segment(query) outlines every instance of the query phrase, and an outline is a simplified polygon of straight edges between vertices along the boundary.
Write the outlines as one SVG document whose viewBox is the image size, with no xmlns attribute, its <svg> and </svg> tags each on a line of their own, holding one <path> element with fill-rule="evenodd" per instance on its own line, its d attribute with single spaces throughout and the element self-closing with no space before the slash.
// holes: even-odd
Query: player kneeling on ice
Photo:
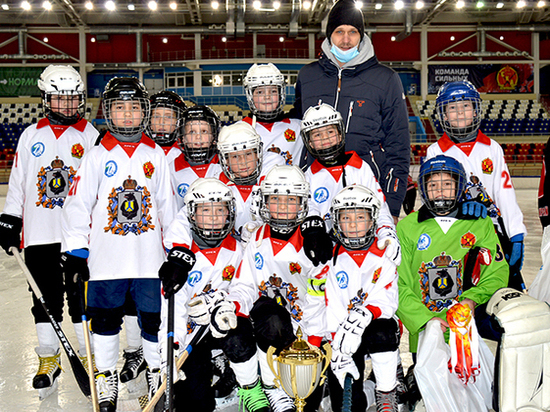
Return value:
<svg viewBox="0 0 550 412">
<path fill-rule="evenodd" d="M 159 271 L 165 298 L 175 295 L 175 318 L 174 340 L 182 352 L 197 333 L 200 325 L 208 325 L 214 306 L 224 299 L 242 257 L 242 249 L 238 241 L 230 235 L 233 229 L 235 220 L 235 200 L 231 191 L 225 184 L 214 178 L 199 178 L 191 185 L 184 199 L 185 204 L 178 214 L 166 233 L 164 243 L 170 251 L 167 260 Z M 212 383 L 213 373 L 211 361 L 211 350 L 218 348 L 219 342 L 208 333 L 192 351 L 181 369 L 187 378 L 176 381 L 174 388 L 174 405 L 176 410 L 213 411 L 216 405 Z M 167 299 L 163 299 L 159 345 L 164 373 L 168 356 L 166 344 L 168 311 Z M 192 238 L 191 244 L 182 243 L 182 239 Z"/>
<path fill-rule="evenodd" d="M 399 325 L 394 316 L 398 304 L 397 275 L 395 263 L 378 247 L 376 232 L 381 203 L 374 192 L 362 185 L 351 185 L 338 192 L 332 200 L 330 210 L 333 227 L 338 241 L 335 247 L 334 256 L 325 277 L 311 280 L 307 299 L 316 310 L 311 329 L 318 338 L 310 337 L 310 342 L 319 345 L 322 336 L 332 341 L 333 354 L 328 379 L 333 411 L 339 411 L 342 406 L 343 390 L 346 375 L 351 375 L 354 380 L 352 386 L 352 411 L 364 411 L 369 407 L 363 387 L 366 355 L 370 356 L 376 381 L 376 411 L 381 412 L 398 412 L 396 369 L 398 361 Z"/>
<path fill-rule="evenodd" d="M 481 335 L 498 337 L 499 333 L 492 328 L 485 310 L 486 303 L 497 289 L 506 286 L 508 277 L 508 266 L 505 260 L 496 234 L 490 218 L 475 217 L 463 213 L 462 203 L 466 182 L 466 177 L 463 167 L 456 159 L 440 155 L 426 161 L 420 168 L 419 185 L 423 206 L 399 222 L 397 229 L 402 249 L 402 261 L 398 268 L 399 280 L 399 305 L 397 313 L 410 334 L 409 346 L 415 360 L 418 349 L 419 333 L 425 329 L 429 321 L 433 319 L 439 323 L 444 332 L 451 326 L 451 331 L 456 330 L 455 324 L 461 311 L 469 318 L 473 317 Z M 419 392 L 415 385 L 411 366 L 407 375 L 411 395 Z M 470 371 L 480 366 L 471 363 L 472 357 L 466 357 L 463 364 Z M 468 380 L 469 373 L 452 368 Z M 442 377 L 432 376 L 436 381 Z M 477 335 L 477 331 L 473 331 L 471 336 Z M 458 358 L 464 359 L 459 353 Z"/>
</svg>

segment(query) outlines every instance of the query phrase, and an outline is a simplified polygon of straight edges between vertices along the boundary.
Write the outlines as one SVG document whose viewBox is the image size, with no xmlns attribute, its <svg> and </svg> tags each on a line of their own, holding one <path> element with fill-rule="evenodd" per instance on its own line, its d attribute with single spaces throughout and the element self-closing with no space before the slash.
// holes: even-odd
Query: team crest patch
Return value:
<svg viewBox="0 0 550 412">
<path fill-rule="evenodd" d="M 487 159 L 482 160 L 481 164 L 482 172 L 485 174 L 492 174 L 494 169 L 493 161 L 489 158 L 485 158 Z"/>
<path fill-rule="evenodd" d="M 461 238 L 461 247 L 464 248 L 470 249 L 474 247 L 476 240 L 476 239 L 475 235 L 470 232 L 465 233 Z"/>
<path fill-rule="evenodd" d="M 303 312 L 299 304 L 298 288 L 291 283 L 285 282 L 282 278 L 278 277 L 275 275 L 270 276 L 268 281 L 262 281 L 259 286 L 259 291 L 261 296 L 265 296 L 275 300 L 279 305 L 286 308 L 290 313 L 292 318 L 299 322 L 303 316 Z"/>
<path fill-rule="evenodd" d="M 376 283 L 379 280 L 381 272 L 381 267 L 374 271 L 373 276 L 372 283 Z"/>
<path fill-rule="evenodd" d="M 195 286 L 202 278 L 202 272 L 198 271 L 192 271 L 189 275 L 187 280 L 187 284 L 189 284 L 189 286 Z"/>
<path fill-rule="evenodd" d="M 36 142 L 31 148 L 31 152 L 33 156 L 38 157 L 39 157 L 44 153 L 45 149 L 45 145 L 41 142 Z"/>
<path fill-rule="evenodd" d="M 256 269 L 260 270 L 263 268 L 264 260 L 261 254 L 260 253 L 256 253 L 255 256 L 255 265 Z"/>
<path fill-rule="evenodd" d="M 348 274 L 344 271 L 341 271 L 336 274 L 337 285 L 338 283 L 339 288 L 343 289 L 347 288 L 349 282 L 349 278 Z"/>
<path fill-rule="evenodd" d="M 71 156 L 75 158 L 80 159 L 82 158 L 84 154 L 84 150 L 83 146 L 79 143 L 75 143 L 71 148 Z"/>
<path fill-rule="evenodd" d="M 300 274 L 302 269 L 299 263 L 295 262 L 291 262 L 289 265 L 289 270 L 291 274 Z"/>
<path fill-rule="evenodd" d="M 431 244 L 431 239 L 429 235 L 424 233 L 419 238 L 417 244 L 417 249 L 421 251 L 427 250 Z"/>
<path fill-rule="evenodd" d="M 462 288 L 463 281 L 462 268 L 462 262 L 455 260 L 450 256 L 442 252 L 440 256 L 435 257 L 432 262 L 422 263 L 419 270 L 420 278 L 420 283 L 422 294 L 422 300 L 424 304 L 430 311 L 439 312 L 449 307 L 458 300 L 463 291 Z"/>
<path fill-rule="evenodd" d="M 151 178 L 155 170 L 155 169 L 152 163 L 150 162 L 146 162 L 143 166 L 143 168 L 146 178 Z"/>
<path fill-rule="evenodd" d="M 296 140 L 296 135 L 295 131 L 291 129 L 287 129 L 284 133 L 284 136 L 287 142 L 295 142 Z"/>
<path fill-rule="evenodd" d="M 139 186 L 136 181 L 129 176 L 123 183 L 123 185 L 117 188 L 113 188 L 109 196 L 108 214 L 109 218 L 109 224 L 104 228 L 105 232 L 124 236 L 131 232 L 137 235 L 154 229 L 155 227 L 152 223 L 152 218 L 150 214 L 151 202 L 151 195 L 147 188 Z"/>
<path fill-rule="evenodd" d="M 314 200 L 318 203 L 323 203 L 329 199 L 329 193 L 328 189 L 324 187 L 319 187 L 321 188 L 316 189 L 313 195 Z"/>
<path fill-rule="evenodd" d="M 231 281 L 235 273 L 235 269 L 234 266 L 230 265 L 224 268 L 222 274 L 222 279 L 225 281 Z"/>
<path fill-rule="evenodd" d="M 71 167 L 65 166 L 63 161 L 57 157 L 51 162 L 51 166 L 41 168 L 38 174 L 38 180 L 37 184 L 38 192 L 38 201 L 36 202 L 36 206 L 42 206 L 45 208 L 53 209 L 56 207 L 63 207 L 65 199 L 68 193 L 70 185 L 73 181 L 76 171 Z"/>
</svg>

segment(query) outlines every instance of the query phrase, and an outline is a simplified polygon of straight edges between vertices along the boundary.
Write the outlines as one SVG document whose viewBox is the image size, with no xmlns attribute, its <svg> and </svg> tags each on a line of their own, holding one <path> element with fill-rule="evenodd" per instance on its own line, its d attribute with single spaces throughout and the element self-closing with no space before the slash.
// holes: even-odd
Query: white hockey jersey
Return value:
<svg viewBox="0 0 550 412">
<path fill-rule="evenodd" d="M 256 122 L 255 130 L 261 137 L 263 144 L 264 153 L 272 152 L 281 156 L 284 160 L 285 164 L 290 165 L 294 164 L 300 167 L 300 160 L 305 154 L 304 144 L 300 134 L 301 126 L 301 120 L 297 119 L 287 119 L 271 123 Z M 253 121 L 252 117 L 245 117 L 242 121 L 252 125 Z"/>
<path fill-rule="evenodd" d="M 212 293 L 218 290 L 223 290 L 227 291 L 242 257 L 242 249 L 239 242 L 229 235 L 217 248 L 200 249 L 194 242 L 191 246 L 191 251 L 196 255 L 196 262 L 189 274 L 186 284 L 175 295 L 174 342 L 189 343 L 195 334 L 198 328 L 194 322 L 189 322 L 187 312 L 187 305 L 192 298 L 199 295 Z M 167 320 L 167 300 L 162 298 L 161 321 L 159 336 L 161 341 L 166 336 Z M 171 225 L 167 232 L 170 233 L 174 230 L 179 231 Z"/>
<path fill-rule="evenodd" d="M 99 133 L 89 122 L 83 119 L 71 126 L 53 125 L 45 118 L 27 128 L 20 137 L 10 177 L 7 196 L 3 213 L 23 218 L 23 241 L 24 247 L 43 244 L 60 243 L 62 238 L 61 231 L 61 215 L 70 186 L 85 154 L 92 148 Z"/>
<path fill-rule="evenodd" d="M 445 134 L 435 143 L 428 148 L 426 158 L 428 159 L 442 154 L 453 158 L 462 163 L 467 175 L 468 184 L 472 184 L 475 180 L 479 180 L 499 210 L 507 233 L 510 238 L 516 235 L 527 233 L 523 220 L 523 214 L 517 202 L 512 180 L 507 166 L 501 146 L 495 141 L 489 138 L 479 130 L 478 135 L 473 142 L 456 144 Z M 492 215 L 494 224 L 498 224 L 497 219 Z"/>
<path fill-rule="evenodd" d="M 177 143 L 174 143 L 172 146 L 162 147 L 163 151 L 164 151 L 169 165 L 180 155 L 183 153 Z"/>
<path fill-rule="evenodd" d="M 162 242 L 162 235 L 175 216 L 175 197 L 171 186 L 168 166 L 163 150 L 144 134 L 138 143 L 120 142 L 108 132 L 99 145 L 93 148 L 83 161 L 69 192 L 62 217 L 62 252 L 88 247 L 90 252 L 88 262 L 91 280 L 103 280 L 133 278 L 158 278 L 158 270 L 166 257 Z"/>
<path fill-rule="evenodd" d="M 309 203 L 309 215 L 317 215 L 323 218 L 329 227 L 331 227 L 329 222 L 330 216 L 330 208 L 333 197 L 345 187 L 354 184 L 360 184 L 370 189 L 376 194 L 382 205 L 379 215 L 378 222 L 378 227 L 385 226 L 395 228 L 394 221 L 381 188 L 369 165 L 358 156 L 356 152 L 345 152 L 351 156 L 344 166 L 325 167 L 319 162 L 315 160 L 305 173 L 305 177 L 310 182 L 311 199 Z"/>
<path fill-rule="evenodd" d="M 242 261 L 230 286 L 228 299 L 236 302 L 238 314 L 248 316 L 256 300 L 261 296 L 266 296 L 274 299 L 289 311 L 295 327 L 301 323 L 304 333 L 308 334 L 308 327 L 301 322 L 307 309 L 305 296 L 308 289 L 307 279 L 314 276 L 322 271 L 322 266 L 314 267 L 303 251 L 303 240 L 300 230 L 296 230 L 288 241 L 272 238 L 270 227 L 265 224 L 257 230 L 255 239 L 250 240 L 245 250 Z"/>
</svg>

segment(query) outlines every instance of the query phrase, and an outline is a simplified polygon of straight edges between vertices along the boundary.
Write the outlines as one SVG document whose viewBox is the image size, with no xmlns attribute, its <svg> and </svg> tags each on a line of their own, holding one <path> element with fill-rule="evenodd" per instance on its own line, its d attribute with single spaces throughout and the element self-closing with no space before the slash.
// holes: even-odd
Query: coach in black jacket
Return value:
<svg viewBox="0 0 550 412">
<path fill-rule="evenodd" d="M 364 34 L 364 22 L 362 12 L 356 8 L 354 0 L 339 0 L 332 8 L 329 14 L 325 40 L 322 44 L 322 53 L 320 59 L 303 67 L 299 73 L 296 85 L 296 100 L 291 113 L 292 117 L 301 118 L 307 109 L 322 102 L 335 107 L 342 115 L 346 129 L 346 150 L 354 150 L 371 166 L 383 189 L 391 212 L 397 222 L 406 191 L 410 160 L 410 141 L 407 109 L 402 84 L 396 72 L 378 63 L 370 38 Z"/>
</svg>

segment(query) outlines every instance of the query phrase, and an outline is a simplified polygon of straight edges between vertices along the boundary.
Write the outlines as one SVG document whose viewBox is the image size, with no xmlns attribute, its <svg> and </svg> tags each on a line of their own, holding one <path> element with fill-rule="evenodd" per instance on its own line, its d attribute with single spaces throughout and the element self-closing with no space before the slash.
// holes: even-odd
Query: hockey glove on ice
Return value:
<svg viewBox="0 0 550 412">
<path fill-rule="evenodd" d="M 319 263 L 325 263 L 332 258 L 333 246 L 332 240 L 327 232 L 324 220 L 318 216 L 309 216 L 301 225 L 301 232 L 303 239 L 303 247 L 306 255 L 315 266 L 319 266 Z"/>
<path fill-rule="evenodd" d="M 234 329 L 237 325 L 236 307 L 233 301 L 223 300 L 214 307 L 211 317 L 210 331 L 213 337 L 217 338 L 221 338 L 225 337 L 230 329 Z"/>
<path fill-rule="evenodd" d="M 87 260 L 89 253 L 88 249 L 83 248 L 81 249 L 77 249 L 65 252 L 61 254 L 61 265 L 65 278 L 65 282 L 71 282 L 76 283 L 78 276 L 85 282 L 89 280 L 90 276 Z"/>
<path fill-rule="evenodd" d="M 509 265 L 512 267 L 517 269 L 518 271 L 522 269 L 524 256 L 524 234 L 520 234 L 513 236 L 510 240 L 512 243 L 512 250 L 509 259 Z"/>
<path fill-rule="evenodd" d="M 354 306 L 350 311 L 347 318 L 340 325 L 334 336 L 332 343 L 332 348 L 339 351 L 346 355 L 352 356 L 356 352 L 360 345 L 362 340 L 362 336 L 365 329 L 370 323 L 373 317 L 371 312 L 367 309 L 359 306 Z"/>
<path fill-rule="evenodd" d="M 211 293 L 205 293 L 191 299 L 187 306 L 188 306 L 188 311 L 187 311 L 189 319 L 199 325 L 206 325 L 210 324 L 211 315 L 215 306 L 225 299 L 228 293 L 222 290 L 218 290 Z"/>
<path fill-rule="evenodd" d="M 400 243 L 395 231 L 392 227 L 386 226 L 381 226 L 377 231 L 378 242 L 377 243 L 377 247 L 382 250 L 385 250 L 385 256 L 394 262 L 396 266 L 399 266 L 401 262 L 401 248 Z"/>
<path fill-rule="evenodd" d="M 487 210 L 486 206 L 479 202 L 475 201 L 469 201 L 462 203 L 461 207 L 459 210 L 458 218 L 465 219 L 472 219 L 483 218 L 487 217 Z"/>
<path fill-rule="evenodd" d="M 12 247 L 20 248 L 21 239 L 20 238 L 20 234 L 22 227 L 22 218 L 7 214 L 0 214 L 0 246 L 5 250 L 8 255 L 12 255 L 12 253 L 8 250 Z"/>
<path fill-rule="evenodd" d="M 177 246 L 170 250 L 167 257 L 167 261 L 164 262 L 159 271 L 159 277 L 162 281 L 164 296 L 167 299 L 179 291 L 183 287 L 187 280 L 189 272 L 195 264 L 196 260 L 195 254 L 185 247 Z"/>
<path fill-rule="evenodd" d="M 342 388 L 344 388 L 346 374 L 351 374 L 355 381 L 360 378 L 359 370 L 356 365 L 351 356 L 345 355 L 339 351 L 335 349 L 333 349 L 330 365 L 332 371 L 337 378 Z"/>
</svg>

